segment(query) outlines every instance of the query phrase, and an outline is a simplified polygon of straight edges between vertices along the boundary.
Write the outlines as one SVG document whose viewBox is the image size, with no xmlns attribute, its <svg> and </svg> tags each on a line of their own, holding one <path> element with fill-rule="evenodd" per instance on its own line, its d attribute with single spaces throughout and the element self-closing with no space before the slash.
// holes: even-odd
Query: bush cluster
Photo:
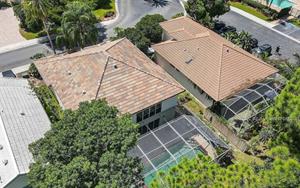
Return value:
<svg viewBox="0 0 300 188">
<path fill-rule="evenodd" d="M 279 14 L 276 10 L 271 9 L 271 8 L 260 3 L 256 1 L 252 0 L 242 0 L 242 3 L 246 4 L 251 7 L 256 9 L 260 12 L 266 16 L 270 17 L 273 20 L 278 18 Z"/>
</svg>

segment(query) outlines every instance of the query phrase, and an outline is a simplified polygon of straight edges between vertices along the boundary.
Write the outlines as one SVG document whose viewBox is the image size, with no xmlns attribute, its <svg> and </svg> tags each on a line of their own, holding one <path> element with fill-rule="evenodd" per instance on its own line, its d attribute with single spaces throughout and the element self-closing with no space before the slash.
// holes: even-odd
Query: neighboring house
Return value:
<svg viewBox="0 0 300 188">
<path fill-rule="evenodd" d="M 26 175 L 29 171 L 29 166 L 33 161 L 32 154 L 29 152 L 28 145 L 33 142 L 43 137 L 44 133 L 50 129 L 50 122 L 40 102 L 31 89 L 27 80 L 23 79 L 0 78 L 0 153 L 0 187 L 13 188 L 21 188 L 27 186 L 27 179 Z"/>
<path fill-rule="evenodd" d="M 276 73 L 276 69 L 250 54 L 239 47 L 228 41 L 214 32 L 187 17 L 181 17 L 160 23 L 163 29 L 163 38 L 164 42 L 152 46 L 155 51 L 157 63 L 172 76 L 186 89 L 191 93 L 207 108 L 211 106 L 216 102 L 230 97 L 242 90 L 252 86 L 256 83 Z"/>
<path fill-rule="evenodd" d="M 74 109 L 78 108 L 80 102 L 105 98 L 108 104 L 117 107 L 121 114 L 129 113 L 132 114 L 133 120 L 143 125 L 148 125 L 153 129 L 168 120 L 173 119 L 175 115 L 175 108 L 177 104 L 177 94 L 181 93 L 184 89 L 159 66 L 154 63 L 128 40 L 124 38 L 119 40 L 89 47 L 75 53 L 41 59 L 35 62 L 35 64 L 45 83 L 52 88 L 60 103 L 64 109 Z"/>
</svg>

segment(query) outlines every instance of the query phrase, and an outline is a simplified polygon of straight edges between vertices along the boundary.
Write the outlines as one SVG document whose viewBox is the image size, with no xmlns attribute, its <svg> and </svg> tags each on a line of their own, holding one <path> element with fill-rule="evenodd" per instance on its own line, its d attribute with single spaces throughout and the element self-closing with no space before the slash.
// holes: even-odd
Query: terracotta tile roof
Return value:
<svg viewBox="0 0 300 188">
<path fill-rule="evenodd" d="M 51 86 L 55 92 L 63 106 L 68 109 L 76 109 L 80 102 L 91 100 L 97 98 L 105 98 L 109 104 L 117 107 L 121 113 L 130 113 L 132 114 L 152 105 L 176 95 L 183 91 L 182 87 L 160 67 L 154 63 L 134 46 L 128 39 L 123 39 L 87 48 L 81 51 L 76 53 L 42 59 L 35 62 L 38 69 L 46 84 Z"/>
<path fill-rule="evenodd" d="M 236 46 L 222 37 L 190 19 L 186 17 L 182 17 L 161 23 L 162 28 L 175 40 L 172 40 L 155 45 L 152 46 L 158 54 L 174 66 L 196 84 L 217 102 L 232 95 L 236 92 L 251 86 L 259 80 L 261 80 L 277 72 L 277 70 L 249 53 Z M 178 34 L 181 30 L 182 34 Z"/>
</svg>

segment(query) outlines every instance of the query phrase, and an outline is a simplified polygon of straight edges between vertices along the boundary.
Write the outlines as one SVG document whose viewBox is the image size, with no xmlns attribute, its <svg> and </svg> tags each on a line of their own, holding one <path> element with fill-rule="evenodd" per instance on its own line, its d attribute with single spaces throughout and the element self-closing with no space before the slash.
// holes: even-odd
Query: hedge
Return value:
<svg viewBox="0 0 300 188">
<path fill-rule="evenodd" d="M 55 96 L 53 92 L 47 85 L 43 84 L 39 86 L 34 86 L 33 89 L 39 99 L 47 114 L 49 118 L 52 123 L 58 121 L 62 118 L 63 114 L 63 111 L 59 104 L 59 103 Z"/>
</svg>

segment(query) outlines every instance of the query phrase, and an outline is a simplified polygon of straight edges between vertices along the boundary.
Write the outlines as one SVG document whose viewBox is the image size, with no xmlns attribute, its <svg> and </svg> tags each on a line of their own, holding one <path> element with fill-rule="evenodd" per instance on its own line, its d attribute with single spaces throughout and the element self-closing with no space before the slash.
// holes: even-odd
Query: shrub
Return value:
<svg viewBox="0 0 300 188">
<path fill-rule="evenodd" d="M 33 77 L 40 80 L 42 79 L 35 65 L 35 64 L 32 63 L 29 68 L 28 73 L 30 77 Z"/>
<path fill-rule="evenodd" d="M 105 18 L 114 16 L 115 12 L 114 14 L 114 11 L 110 11 L 106 12 L 104 16 Z"/>
<path fill-rule="evenodd" d="M 184 13 L 180 12 L 182 13 L 178 13 L 173 16 L 172 15 L 172 19 L 184 16 Z"/>
<path fill-rule="evenodd" d="M 10 7 L 10 4 L 4 1 L 0 1 L 0 9 L 4 7 Z"/>
<path fill-rule="evenodd" d="M 242 0 L 242 3 L 246 4 L 252 7 L 253 8 L 257 9 L 258 11 L 269 17 L 273 20 L 278 18 L 278 13 L 277 11 L 270 8 L 269 7 L 262 4 L 256 1 L 250 0 Z"/>
<path fill-rule="evenodd" d="M 49 87 L 44 84 L 39 86 L 33 87 L 33 89 L 39 99 L 47 114 L 49 118 L 52 123 L 55 122 L 59 121 L 62 117 L 63 116 L 63 112 L 53 92 Z"/>
</svg>

